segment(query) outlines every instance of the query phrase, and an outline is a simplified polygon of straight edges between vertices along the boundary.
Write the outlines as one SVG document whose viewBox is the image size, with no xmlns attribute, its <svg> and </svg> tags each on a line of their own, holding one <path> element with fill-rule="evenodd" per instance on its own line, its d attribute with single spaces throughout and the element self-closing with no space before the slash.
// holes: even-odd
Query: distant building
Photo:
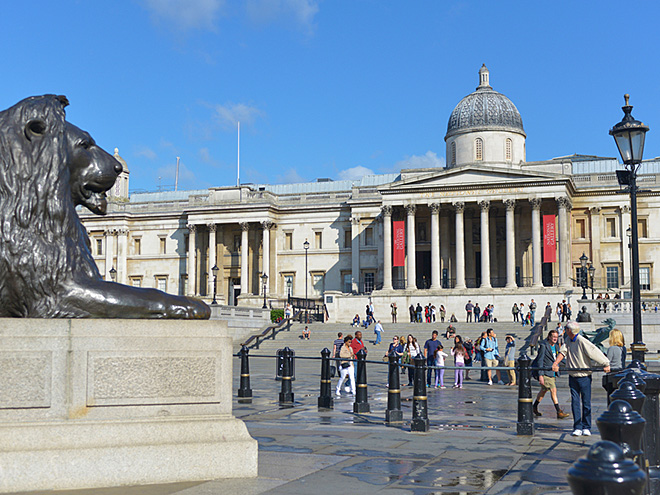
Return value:
<svg viewBox="0 0 660 495">
<path fill-rule="evenodd" d="M 579 280 L 579 258 L 584 252 L 595 265 L 595 293 L 621 293 L 625 297 L 630 290 L 629 195 L 621 194 L 614 171 L 621 167 L 615 158 L 575 155 L 527 163 L 522 119 L 513 102 L 490 87 L 488 68 L 480 68 L 478 88 L 459 102 L 449 119 L 446 137 L 447 168 L 406 169 L 397 174 L 371 175 L 355 181 L 320 179 L 316 182 L 283 185 L 255 184 L 187 191 L 128 194 L 128 168 L 114 150 L 126 168 L 110 198 L 109 213 L 104 217 L 80 213 L 92 241 L 93 255 L 108 280 L 113 266 L 119 282 L 211 299 L 213 294 L 212 266 L 218 266 L 217 297 L 222 304 L 262 304 L 261 274 L 268 274 L 267 298 L 281 302 L 288 294 L 304 298 L 306 280 L 310 297 L 330 296 L 335 319 L 347 319 L 363 306 L 366 294 L 384 306 L 392 299 L 405 304 L 439 298 L 457 304 L 473 295 L 485 301 L 520 302 L 535 296 L 555 301 L 571 297 Z M 660 244 L 660 186 L 660 160 L 648 160 L 641 165 L 639 205 L 640 273 L 643 297 L 660 295 L 660 275 L 653 270 Z M 543 216 L 553 217 L 557 261 L 544 263 Z M 393 236 L 402 232 L 392 220 L 405 222 L 405 266 L 393 266 Z M 304 240 L 309 241 L 307 274 L 305 268 Z"/>
</svg>

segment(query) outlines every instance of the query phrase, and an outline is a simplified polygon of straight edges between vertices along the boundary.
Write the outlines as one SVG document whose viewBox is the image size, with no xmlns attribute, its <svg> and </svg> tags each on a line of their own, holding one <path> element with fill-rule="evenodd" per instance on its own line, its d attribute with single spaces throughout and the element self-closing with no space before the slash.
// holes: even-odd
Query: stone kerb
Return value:
<svg viewBox="0 0 660 495">
<path fill-rule="evenodd" d="M 232 417 L 232 342 L 225 322 L 208 321 L 0 319 L 0 366 L 3 376 L 0 386 L 0 471 L 0 492 L 101 487 L 257 476 L 257 442 L 250 437 L 243 422 Z"/>
</svg>

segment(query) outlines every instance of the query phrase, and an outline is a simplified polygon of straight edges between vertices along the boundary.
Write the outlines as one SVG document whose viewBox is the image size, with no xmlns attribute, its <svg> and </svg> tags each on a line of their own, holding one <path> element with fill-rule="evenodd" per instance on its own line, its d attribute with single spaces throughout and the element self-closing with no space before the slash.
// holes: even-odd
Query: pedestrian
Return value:
<svg viewBox="0 0 660 495">
<path fill-rule="evenodd" d="M 473 343 L 471 339 L 467 339 L 466 341 L 462 342 L 465 352 L 464 358 L 465 370 L 465 380 L 470 380 L 469 373 L 470 369 L 473 364 L 473 358 L 472 356 L 474 347 Z M 461 341 L 460 335 L 458 336 L 460 343 Z"/>
<path fill-rule="evenodd" d="M 562 322 L 564 321 L 568 321 L 568 305 L 565 299 L 562 302 Z"/>
<path fill-rule="evenodd" d="M 436 318 L 437 310 L 435 306 L 436 305 L 431 305 L 431 310 L 432 322 L 436 322 Z"/>
<path fill-rule="evenodd" d="M 406 363 L 403 363 L 405 357 L 404 355 L 405 349 L 406 339 L 404 335 L 400 335 L 402 336 L 399 336 L 399 343 L 401 347 L 401 351 L 402 355 L 401 356 L 400 363 L 402 364 L 401 369 L 401 374 L 405 374 L 406 370 L 406 367 L 402 365 Z"/>
<path fill-rule="evenodd" d="M 442 344 L 438 344 L 440 345 L 435 349 L 434 354 L 435 376 L 435 388 L 445 389 L 444 382 L 444 374 L 445 358 L 449 356 L 443 350 Z"/>
<path fill-rule="evenodd" d="M 545 312 L 548 316 L 548 322 L 551 322 L 552 308 L 551 303 L 548 301 L 546 305 Z"/>
<path fill-rule="evenodd" d="M 335 390 L 337 397 L 341 397 L 341 388 L 347 378 L 349 380 L 350 390 L 352 395 L 355 395 L 355 385 L 354 368 L 352 360 L 355 358 L 352 349 L 352 343 L 353 337 L 349 334 L 344 339 L 344 345 L 342 345 L 340 352 L 340 358 L 342 359 L 339 363 L 339 367 L 340 377 Z"/>
<path fill-rule="evenodd" d="M 491 367 L 497 367 L 499 355 L 498 342 L 496 337 L 492 328 L 488 328 L 486 333 L 485 346 L 484 350 L 485 366 L 489 368 Z M 492 378 L 492 370 L 487 369 L 488 385 L 493 385 Z M 501 382 L 499 372 L 497 374 L 498 378 L 498 382 Z"/>
<path fill-rule="evenodd" d="M 388 351 L 386 355 L 389 356 L 397 356 L 397 362 L 400 363 L 404 350 L 402 342 L 401 344 L 398 336 L 394 336 L 392 342 L 389 346 Z"/>
<path fill-rule="evenodd" d="M 393 324 L 397 323 L 397 307 L 396 302 L 392 302 L 394 303 L 391 303 L 391 314 L 392 322 Z"/>
<path fill-rule="evenodd" d="M 418 303 L 416 307 L 416 320 L 418 323 L 422 323 L 423 320 L 422 319 L 423 309 L 420 303 Z"/>
<path fill-rule="evenodd" d="M 427 340 L 424 345 L 424 355 L 427 362 L 427 366 L 434 366 L 435 360 L 435 352 L 438 347 L 442 347 L 442 344 L 437 340 L 438 332 L 434 330 L 430 339 Z M 427 386 L 430 387 L 431 385 L 431 380 L 432 370 L 429 368 L 427 371 Z"/>
<path fill-rule="evenodd" d="M 356 314 L 354 318 L 353 317 L 352 326 L 355 327 L 359 327 L 360 325 L 360 319 L 359 314 Z"/>
<path fill-rule="evenodd" d="M 343 335 L 342 331 L 337 333 L 338 338 L 334 340 L 333 345 L 333 357 L 338 358 L 340 357 L 339 354 L 342 347 L 344 343 Z"/>
<path fill-rule="evenodd" d="M 414 360 L 416 356 L 421 354 L 421 350 L 418 345 L 416 339 L 409 333 L 405 347 L 404 354 L 404 363 L 412 366 L 408 366 L 408 386 L 412 386 L 414 383 L 415 371 L 414 366 Z"/>
<path fill-rule="evenodd" d="M 471 302 L 471 300 L 468 300 L 468 302 L 465 307 L 466 313 L 466 322 L 472 322 L 473 312 L 474 306 Z"/>
<path fill-rule="evenodd" d="M 506 335 L 505 339 L 506 343 L 505 353 L 504 360 L 504 364 L 506 367 L 513 368 L 515 367 L 515 355 L 516 347 L 515 340 L 512 335 Z M 516 386 L 516 371 L 512 369 L 508 370 L 509 380 L 508 386 Z"/>
<path fill-rule="evenodd" d="M 350 345 L 351 345 L 353 355 L 356 359 L 358 352 L 363 348 L 366 354 L 367 350 L 362 339 L 362 332 L 358 330 L 355 332 L 355 336 L 352 340 Z M 353 380 L 355 383 L 355 375 L 356 367 L 353 367 L 352 372 L 353 370 Z"/>
<path fill-rule="evenodd" d="M 519 313 L 520 311 L 517 304 L 515 303 L 514 303 L 511 311 L 513 316 L 513 322 L 519 322 Z"/>
<path fill-rule="evenodd" d="M 452 314 L 449 321 L 452 323 L 457 322 L 458 322 L 458 321 L 454 313 L 452 313 Z"/>
<path fill-rule="evenodd" d="M 482 367 L 479 380 L 483 382 L 487 382 L 487 373 L 485 369 L 483 369 L 485 366 L 485 356 L 486 336 L 486 332 L 482 332 L 479 338 L 475 343 L 475 360 L 480 362 L 479 366 Z"/>
<path fill-rule="evenodd" d="M 535 322 L 535 317 L 537 305 L 534 299 L 532 298 L 530 303 L 529 306 L 529 311 L 531 315 L 531 325 L 534 326 Z"/>
<path fill-rule="evenodd" d="M 378 320 L 374 328 L 374 332 L 376 337 L 374 344 L 375 345 L 379 345 L 381 341 L 381 335 L 384 331 L 383 327 L 380 320 Z"/>
<path fill-rule="evenodd" d="M 548 334 L 547 338 L 539 343 L 538 357 L 535 359 L 540 368 L 546 368 L 546 370 L 538 370 L 538 379 L 541 387 L 533 404 L 533 412 L 535 416 L 539 417 L 543 415 L 538 409 L 539 403 L 549 390 L 556 412 L 557 419 L 564 419 L 570 416 L 560 408 L 557 395 L 556 379 L 559 375 L 558 371 L 547 370 L 547 368 L 552 368 L 560 349 L 558 342 L 558 334 L 555 330 L 551 330 Z"/>
<path fill-rule="evenodd" d="M 307 325 L 306 325 L 303 330 L 302 333 L 302 339 L 310 340 L 310 331 Z"/>
<path fill-rule="evenodd" d="M 415 308 L 413 304 L 411 304 L 409 308 L 410 322 L 410 323 L 414 323 L 416 320 L 416 315 Z"/>
<path fill-rule="evenodd" d="M 610 363 L 604 354 L 590 341 L 586 337 L 579 335 L 580 330 L 578 322 L 569 322 L 566 326 L 565 344 L 560 348 L 559 353 L 552 367 L 552 371 L 559 372 L 559 362 L 566 359 L 568 369 L 583 368 L 591 368 L 593 362 L 598 366 L 602 366 L 605 373 L 610 373 Z M 569 371 L 569 386 L 571 393 L 572 412 L 574 420 L 574 427 L 573 436 L 591 436 L 591 401 L 592 371 Z"/>
<path fill-rule="evenodd" d="M 609 360 L 612 370 L 620 370 L 626 367 L 626 349 L 623 335 L 621 331 L 615 328 L 610 331 L 609 336 L 609 347 L 606 355 Z"/>
<path fill-rule="evenodd" d="M 475 322 L 479 322 L 480 321 L 481 313 L 481 308 L 480 308 L 478 303 L 475 303 L 475 305 L 473 309 L 474 316 L 474 320 Z"/>
<path fill-rule="evenodd" d="M 440 314 L 440 321 L 444 323 L 445 322 L 446 312 L 444 305 L 441 305 L 439 310 Z"/>
<path fill-rule="evenodd" d="M 456 368 L 455 373 L 455 383 L 453 388 L 463 389 L 463 370 L 465 361 L 464 360 L 465 351 L 463 346 L 461 342 L 457 342 L 453 348 L 452 347 L 451 353 L 454 359 L 454 363 Z"/>
<path fill-rule="evenodd" d="M 369 304 L 369 309 L 370 315 L 373 321 L 375 321 L 375 319 L 374 306 L 372 301 L 370 301 Z"/>
<path fill-rule="evenodd" d="M 285 307 L 285 311 L 284 312 L 286 320 L 291 319 L 292 313 L 292 308 L 291 304 L 287 303 Z"/>
<path fill-rule="evenodd" d="M 562 308 L 562 304 L 558 302 L 557 304 L 556 311 L 558 322 L 561 322 L 562 320 L 562 316 L 563 312 Z"/>
</svg>

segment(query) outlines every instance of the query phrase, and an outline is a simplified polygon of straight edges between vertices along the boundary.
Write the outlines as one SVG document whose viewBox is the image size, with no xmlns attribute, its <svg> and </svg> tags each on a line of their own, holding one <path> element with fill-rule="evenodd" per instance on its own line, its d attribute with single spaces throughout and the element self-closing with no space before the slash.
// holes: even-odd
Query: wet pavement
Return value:
<svg viewBox="0 0 660 495">
<path fill-rule="evenodd" d="M 274 358 L 250 358 L 251 380 L 254 398 L 252 404 L 241 404 L 234 397 L 234 414 L 245 421 L 250 433 L 259 443 L 259 475 L 257 479 L 215 481 L 61 492 L 52 493 L 79 495 L 115 495 L 314 494 L 318 493 L 407 494 L 501 495 L 506 494 L 571 494 L 566 479 L 567 470 L 574 461 L 585 455 L 590 445 L 599 440 L 595 423 L 592 437 L 571 437 L 572 419 L 557 420 L 548 395 L 541 404 L 542 418 L 537 419 L 535 436 L 531 437 L 516 436 L 517 388 L 500 385 L 489 386 L 474 380 L 466 381 L 464 390 L 453 389 L 453 373 L 446 373 L 447 389 L 428 389 L 429 433 L 410 433 L 412 387 L 402 386 L 402 404 L 404 424 L 389 428 L 384 421 L 387 397 L 385 365 L 377 363 L 368 366 L 370 414 L 354 414 L 352 398 L 346 395 L 335 399 L 334 410 L 319 411 L 317 407 L 320 380 L 319 361 L 296 360 L 296 379 L 293 383 L 295 407 L 280 408 L 277 401 L 281 382 L 274 380 Z M 597 373 L 593 381 L 593 422 L 605 409 L 605 391 L 597 385 L 601 377 Z M 567 376 L 559 379 L 559 399 L 565 410 L 570 411 Z M 238 389 L 239 363 L 237 358 L 234 364 L 234 390 Z M 251 354 L 263 354 L 255 350 Z"/>
</svg>

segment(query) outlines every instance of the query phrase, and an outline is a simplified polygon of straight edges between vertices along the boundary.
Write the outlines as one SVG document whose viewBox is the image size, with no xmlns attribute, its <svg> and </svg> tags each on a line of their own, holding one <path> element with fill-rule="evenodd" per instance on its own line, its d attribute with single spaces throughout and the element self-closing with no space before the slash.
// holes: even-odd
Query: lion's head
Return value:
<svg viewBox="0 0 660 495">
<path fill-rule="evenodd" d="M 73 124 L 66 122 L 67 153 L 67 162 L 70 174 L 70 183 L 73 201 L 75 205 L 83 205 L 96 214 L 105 215 L 107 211 L 106 191 L 111 189 L 122 170 L 122 166 L 115 158 L 99 147 L 90 135 Z"/>
</svg>

